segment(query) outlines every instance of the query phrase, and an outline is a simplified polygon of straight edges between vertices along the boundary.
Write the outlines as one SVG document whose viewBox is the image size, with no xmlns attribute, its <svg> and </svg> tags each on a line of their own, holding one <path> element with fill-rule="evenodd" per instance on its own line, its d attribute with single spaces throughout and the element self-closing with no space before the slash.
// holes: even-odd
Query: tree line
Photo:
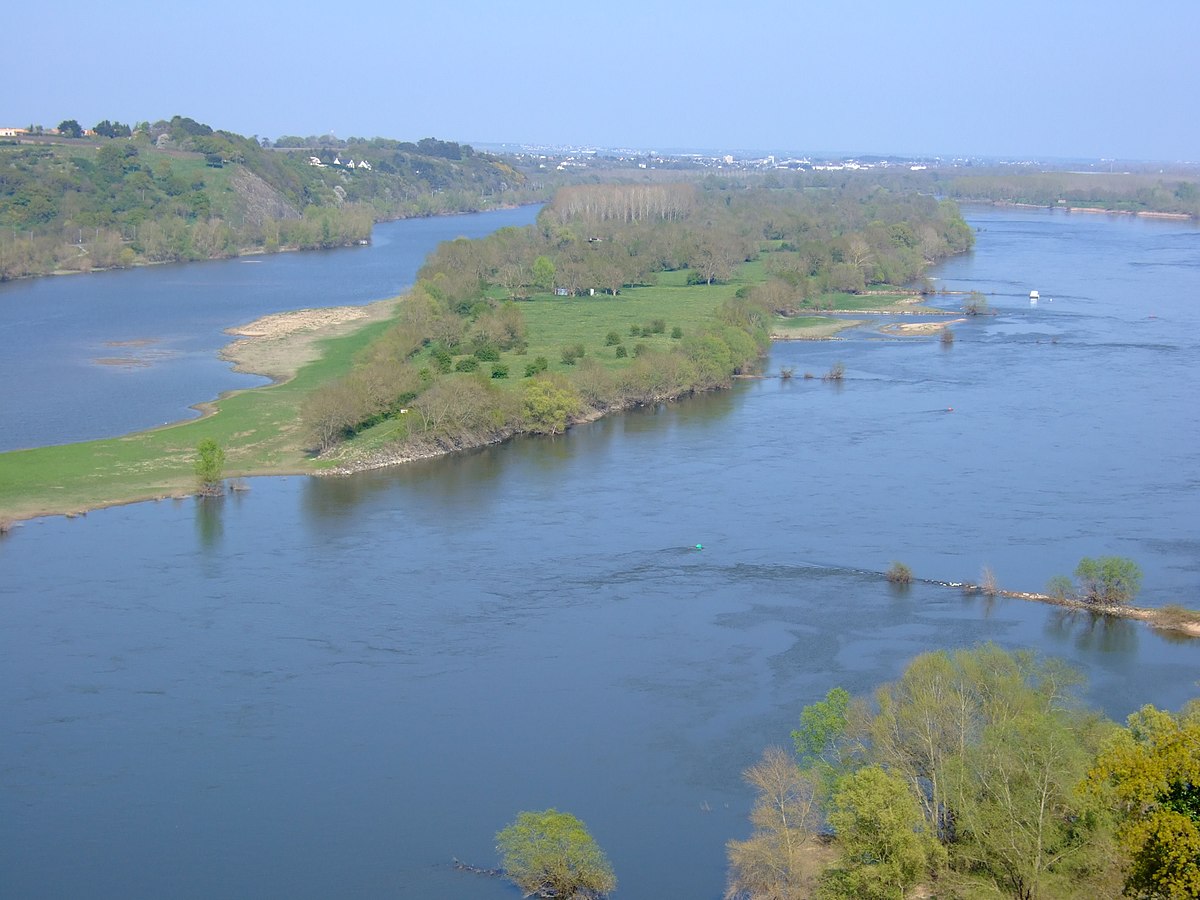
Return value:
<svg viewBox="0 0 1200 900">
<path fill-rule="evenodd" d="M 1078 697 L 1082 677 L 1059 662 L 987 645 L 966 650 L 923 654 L 912 661 L 897 681 L 879 687 L 871 697 L 854 698 L 839 688 L 803 711 L 790 748 L 771 748 L 745 774 L 756 793 L 749 838 L 729 842 L 728 900 L 787 900 L 791 898 L 903 898 L 918 887 L 923 896 L 940 898 L 1009 897 L 1018 899 L 1128 896 L 1176 900 L 1200 895 L 1200 703 L 1194 702 L 1177 715 L 1147 706 L 1130 717 L 1124 729 L 1085 707 Z"/>
</svg>

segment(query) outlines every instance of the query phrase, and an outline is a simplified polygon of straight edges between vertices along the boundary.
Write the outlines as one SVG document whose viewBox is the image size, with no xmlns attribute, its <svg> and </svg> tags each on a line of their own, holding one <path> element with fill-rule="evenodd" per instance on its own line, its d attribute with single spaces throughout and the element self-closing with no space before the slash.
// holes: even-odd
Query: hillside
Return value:
<svg viewBox="0 0 1200 900">
<path fill-rule="evenodd" d="M 466 145 L 426 138 L 416 144 L 384 139 L 324 139 L 323 145 L 299 146 L 300 139 L 286 139 L 277 147 L 177 116 L 170 120 L 118 128 L 128 136 L 23 135 L 0 142 L 0 280 L 63 271 L 80 271 L 148 263 L 225 257 L 244 252 L 336 246 L 369 239 L 372 224 L 379 220 L 479 210 L 541 198 L 526 189 L 526 177 L 501 157 L 478 153 Z"/>
</svg>

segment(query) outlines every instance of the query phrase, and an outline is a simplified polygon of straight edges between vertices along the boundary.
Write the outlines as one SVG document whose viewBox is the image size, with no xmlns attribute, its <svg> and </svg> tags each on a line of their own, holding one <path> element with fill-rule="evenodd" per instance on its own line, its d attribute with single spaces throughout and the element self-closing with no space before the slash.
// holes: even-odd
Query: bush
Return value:
<svg viewBox="0 0 1200 900">
<path fill-rule="evenodd" d="M 634 357 L 640 357 L 646 353 L 649 352 L 650 348 L 647 344 L 639 342 L 635 345 L 633 353 Z"/>
<path fill-rule="evenodd" d="M 1091 603 L 1106 605 L 1118 605 L 1132 601 L 1140 589 L 1142 573 L 1136 563 L 1126 558 L 1111 556 L 1095 558 L 1083 558 L 1075 570 L 1075 575 L 1084 599 Z"/>
<path fill-rule="evenodd" d="M 526 894 L 567 898 L 600 898 L 616 889 L 616 876 L 606 856 L 579 819 L 570 814 L 548 809 L 541 812 L 520 812 L 513 823 L 497 833 L 496 840 L 505 872 Z"/>
<path fill-rule="evenodd" d="M 563 364 L 570 365 L 575 365 L 577 361 L 585 356 L 586 352 L 584 345 L 581 343 L 563 347 L 561 356 Z"/>
<path fill-rule="evenodd" d="M 538 356 L 533 362 L 526 364 L 525 371 L 525 377 L 528 378 L 538 374 L 547 370 L 549 364 L 546 357 Z"/>
<path fill-rule="evenodd" d="M 622 341 L 620 335 L 615 331 L 611 331 L 606 335 L 605 342 L 605 346 L 613 346 L 618 344 Z"/>
<path fill-rule="evenodd" d="M 963 310 L 967 315 L 974 316 L 986 314 L 988 311 L 988 302 L 985 296 L 981 293 L 977 291 L 972 291 L 968 296 L 968 300 L 964 303 Z"/>
<path fill-rule="evenodd" d="M 981 589 L 983 593 L 989 596 L 995 596 L 998 592 L 998 585 L 994 573 L 990 567 L 985 566 L 982 570 L 981 579 Z"/>
<path fill-rule="evenodd" d="M 472 356 L 459 359 L 455 364 L 454 370 L 458 372 L 473 372 L 477 370 L 479 365 L 479 360 Z"/>
<path fill-rule="evenodd" d="M 479 347 L 473 354 L 476 359 L 482 362 L 495 362 L 500 360 L 500 352 L 498 348 L 490 344 Z"/>
<path fill-rule="evenodd" d="M 617 358 L 626 358 L 628 354 L 626 347 L 623 345 L 619 345 L 616 347 L 615 356 Z"/>
<path fill-rule="evenodd" d="M 491 372 L 491 378 L 496 379 L 504 379 L 509 377 L 509 368 L 508 364 L 498 363 L 493 366 Z"/>
<path fill-rule="evenodd" d="M 674 326 L 671 332 L 671 338 L 676 339 L 682 339 L 684 335 L 682 328 L 679 326 Z"/>
<path fill-rule="evenodd" d="M 904 585 L 912 584 L 913 576 L 911 569 L 906 565 L 895 560 L 885 574 L 885 576 L 890 583 Z"/>
<path fill-rule="evenodd" d="M 1047 584 L 1046 590 L 1048 595 L 1052 598 L 1060 601 L 1074 598 L 1075 594 L 1075 585 L 1070 577 L 1062 575 L 1058 575 L 1051 578 Z"/>
<path fill-rule="evenodd" d="M 647 326 L 643 326 L 643 334 L 661 334 L 665 332 L 666 328 L 666 321 L 660 318 L 659 319 L 655 319 Z"/>
<path fill-rule="evenodd" d="M 833 364 L 828 372 L 823 376 L 823 380 L 830 381 L 843 381 L 845 370 L 844 362 L 838 361 Z"/>
<path fill-rule="evenodd" d="M 453 367 L 453 357 L 447 348 L 439 344 L 434 346 L 431 350 L 431 355 L 438 371 L 443 374 L 449 373 Z"/>
<path fill-rule="evenodd" d="M 637 337 L 642 335 L 642 331 L 641 326 L 635 324 L 630 326 L 629 331 L 629 335 L 633 337 Z"/>
</svg>

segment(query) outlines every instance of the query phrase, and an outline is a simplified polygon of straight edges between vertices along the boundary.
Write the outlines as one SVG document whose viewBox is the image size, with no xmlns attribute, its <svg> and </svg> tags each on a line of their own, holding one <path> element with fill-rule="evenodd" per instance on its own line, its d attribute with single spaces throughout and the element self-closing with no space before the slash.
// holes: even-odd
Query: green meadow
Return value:
<svg viewBox="0 0 1200 900">
<path fill-rule="evenodd" d="M 71 513 L 119 503 L 192 493 L 196 487 L 194 468 L 197 444 L 209 437 L 226 450 L 226 477 L 316 472 L 333 464 L 308 454 L 300 420 L 305 399 L 312 390 L 350 371 L 357 356 L 392 323 L 382 320 L 348 335 L 324 340 L 320 358 L 300 369 L 296 377 L 283 383 L 237 392 L 206 405 L 202 418 L 115 438 L 0 453 L 0 522 L 43 514 Z M 742 266 L 729 284 L 686 286 L 684 271 L 662 273 L 655 285 L 626 289 L 616 295 L 569 297 L 539 294 L 521 303 L 527 328 L 525 352 L 505 351 L 498 364 L 508 366 L 508 377 L 495 382 L 511 390 L 521 389 L 527 364 L 544 356 L 550 372 L 571 370 L 561 351 L 581 344 L 587 356 L 614 370 L 630 363 L 640 346 L 663 349 L 679 341 L 671 333 L 687 335 L 705 326 L 717 308 L 742 286 L 764 277 L 755 263 Z M 368 450 L 406 437 L 409 420 L 401 415 L 366 430 L 353 441 L 357 451 Z M 834 333 L 843 324 L 818 315 L 777 320 L 777 330 L 823 336 Z M 880 308 L 909 295 L 838 295 L 821 299 L 841 311 Z M 480 363 L 479 372 L 486 377 L 497 363 Z M 666 326 L 656 334 L 649 326 L 659 319 Z M 610 344 L 610 332 L 619 338 Z"/>
</svg>

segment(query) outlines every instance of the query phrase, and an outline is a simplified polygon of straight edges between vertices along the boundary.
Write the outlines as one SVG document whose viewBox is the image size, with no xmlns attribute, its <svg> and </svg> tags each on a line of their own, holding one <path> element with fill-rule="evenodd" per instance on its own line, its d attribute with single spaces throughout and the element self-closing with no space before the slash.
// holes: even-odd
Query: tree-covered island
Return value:
<svg viewBox="0 0 1200 900">
<path fill-rule="evenodd" d="M 817 187 L 769 189 L 716 179 L 696 183 L 579 186 L 561 191 L 532 227 L 504 229 L 483 240 L 445 242 L 427 260 L 412 291 L 396 303 L 377 305 L 375 320 L 323 343 L 312 360 L 290 372 L 272 372 L 282 383 L 229 396 L 201 419 L 121 438 L 0 454 L 0 508 L 9 519 L 184 493 L 194 486 L 196 446 L 210 438 L 224 450 L 228 476 L 358 469 L 490 442 L 521 432 L 555 432 L 604 412 L 724 386 L 737 374 L 752 371 L 774 332 L 829 334 L 832 312 L 887 308 L 913 309 L 919 297 L 897 286 L 912 282 L 934 260 L 970 247 L 973 235 L 952 204 L 858 179 Z"/>
</svg>

